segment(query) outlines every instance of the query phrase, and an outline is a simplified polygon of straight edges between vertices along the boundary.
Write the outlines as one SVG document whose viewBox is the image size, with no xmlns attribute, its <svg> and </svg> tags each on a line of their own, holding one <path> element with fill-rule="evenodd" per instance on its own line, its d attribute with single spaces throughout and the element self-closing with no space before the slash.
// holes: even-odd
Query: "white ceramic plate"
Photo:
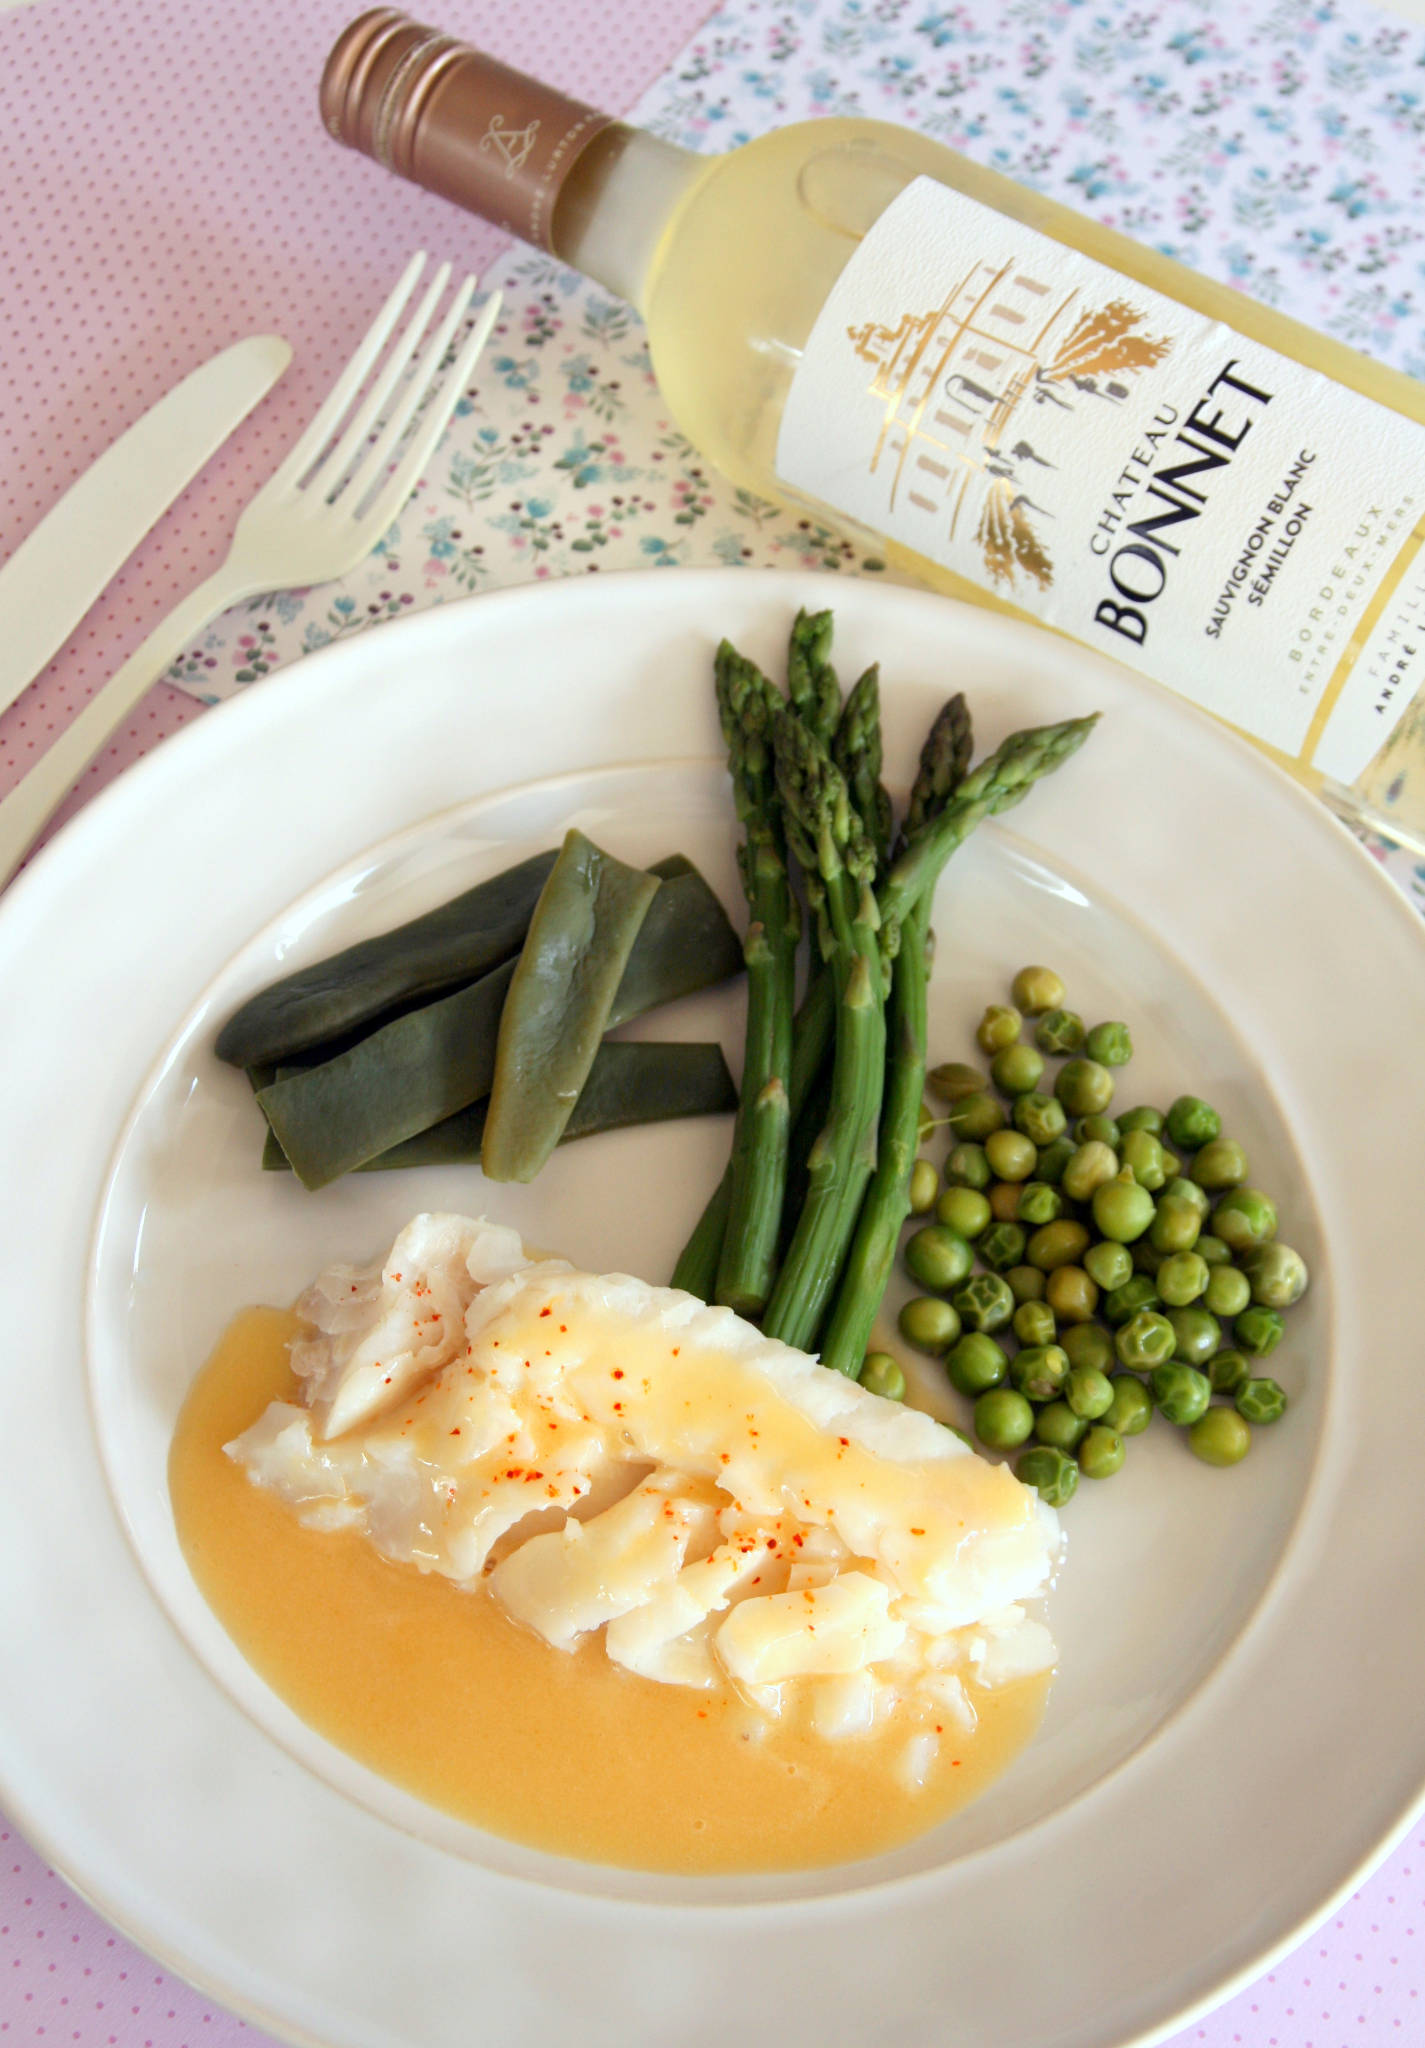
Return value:
<svg viewBox="0 0 1425 2048">
<path fill-rule="evenodd" d="M 255 2021 L 293 2037 L 384 2048 L 446 2048 L 474 2037 L 520 2048 L 578 2029 L 589 2048 L 773 2047 L 1119 2048 L 1178 2026 L 1301 1935 L 1407 1825 L 1423 1785 L 1425 1502 L 1399 1440 L 1414 1412 L 1415 1192 L 1425 1117 L 1402 1052 L 1425 1034 L 1425 952 L 1411 914 L 1342 831 L 1253 754 L 1196 713 L 1063 642 L 899 588 L 747 573 L 689 573 L 573 583 L 447 607 L 332 649 L 187 730 L 80 815 L 13 890 L 0 917 L 1 1260 L 9 1305 L 0 1465 L 0 1581 L 9 1628 L 0 1706 L 0 1797 L 71 1881 L 150 1950 Z M 1080 1488 L 1054 1618 L 1063 1672 L 1037 1743 L 977 1807 L 893 1858 L 800 1877 L 680 1883 L 560 1862 L 451 1823 L 352 1765 L 290 1716 L 234 1653 L 188 1582 L 168 1519 L 163 1456 L 182 1388 L 234 1307 L 288 1297 L 327 1256 L 376 1250 L 417 1206 L 489 1207 L 585 1263 L 663 1274 L 715 1171 L 725 1128 L 683 1125 L 571 1147 L 532 1190 L 491 1191 L 453 1170 L 354 1180 L 315 1198 L 255 1169 L 253 1105 L 207 1050 L 221 1016 L 275 970 L 406 915 L 579 822 L 635 859 L 683 847 L 731 897 L 730 834 L 706 669 L 722 631 L 774 666 L 795 605 L 835 602 L 843 673 L 882 660 L 890 775 L 907 780 L 924 726 L 950 687 L 969 690 L 985 747 L 1016 726 L 1102 707 L 1104 724 L 1072 766 L 957 856 L 939 902 L 934 1037 L 952 1058 L 1016 964 L 1052 958 L 1085 1013 L 1128 1017 L 1142 1051 L 1120 1083 L 1121 1103 L 1197 1088 L 1220 1104 L 1315 1275 L 1276 1364 L 1294 1405 L 1238 1472 L 1208 1472 L 1159 1424 L 1110 1486 Z M 737 995 L 723 991 L 645 1028 L 737 1041 Z"/>
</svg>

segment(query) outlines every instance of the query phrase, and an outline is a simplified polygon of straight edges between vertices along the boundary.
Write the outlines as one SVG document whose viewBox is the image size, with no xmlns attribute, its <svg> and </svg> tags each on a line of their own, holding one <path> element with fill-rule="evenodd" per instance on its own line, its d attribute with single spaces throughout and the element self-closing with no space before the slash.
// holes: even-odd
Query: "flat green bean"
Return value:
<svg viewBox="0 0 1425 2048">
<path fill-rule="evenodd" d="M 553 1150 L 589 1074 L 601 1038 L 608 1027 L 623 974 L 641 926 L 660 885 L 659 880 L 606 854 L 576 829 L 569 832 L 536 906 L 502 1009 L 482 1149 L 482 1168 L 490 1181 L 532 1181 Z"/>
</svg>

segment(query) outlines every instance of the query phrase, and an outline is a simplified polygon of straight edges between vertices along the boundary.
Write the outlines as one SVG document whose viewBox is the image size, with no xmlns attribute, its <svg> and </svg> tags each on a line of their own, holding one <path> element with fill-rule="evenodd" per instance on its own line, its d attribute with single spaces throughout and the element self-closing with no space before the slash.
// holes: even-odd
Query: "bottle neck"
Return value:
<svg viewBox="0 0 1425 2048">
<path fill-rule="evenodd" d="M 587 144 L 560 192 L 552 224 L 551 249 L 558 258 L 646 314 L 648 288 L 665 234 L 689 189 L 707 172 L 708 160 L 636 128 L 615 121 Z"/>
<path fill-rule="evenodd" d="M 610 118 L 387 6 L 377 6 L 348 24 L 327 58 L 319 94 L 323 121 L 333 138 L 374 158 L 391 171 L 482 215 L 575 266 L 641 310 L 658 246 L 684 192 L 705 167 L 704 160 Z"/>
</svg>

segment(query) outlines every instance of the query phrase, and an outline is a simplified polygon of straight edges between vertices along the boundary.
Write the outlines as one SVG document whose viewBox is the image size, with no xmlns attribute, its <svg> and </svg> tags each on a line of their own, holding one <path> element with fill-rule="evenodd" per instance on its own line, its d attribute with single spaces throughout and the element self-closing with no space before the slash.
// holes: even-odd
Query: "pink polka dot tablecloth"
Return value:
<svg viewBox="0 0 1425 2048">
<path fill-rule="evenodd" d="M 66 814 L 208 701 L 256 685 L 302 653 L 415 607 L 522 580 L 620 567 L 739 562 L 883 573 L 838 535 L 748 498 L 709 473 L 663 413 L 636 318 L 586 283 L 330 145 L 314 118 L 314 87 L 325 52 L 356 0 L 35 0 L 0 19 L 0 560 L 119 431 L 208 354 L 246 332 L 280 331 L 295 345 L 293 368 L 139 550 L 37 684 L 0 721 L 0 794 L 11 785 L 166 610 L 222 558 L 237 510 L 281 457 L 414 246 L 478 264 L 507 292 L 503 320 L 425 481 L 373 560 L 338 586 L 265 596 L 213 623 L 125 725 L 66 806 Z M 852 109 L 906 121 L 1415 374 L 1425 373 L 1420 307 L 1425 263 L 1425 31 L 1342 0 L 984 0 L 733 0 L 709 17 L 707 0 L 440 0 L 441 24 L 568 89 L 700 149 L 723 147 L 780 121 Z M 228 2048 L 245 2029 L 115 1935 L 0 1821 L 0 2033 L 29 2048 Z M 1418 1826 L 1354 1898 L 1258 1982 L 1176 2037 L 1171 2048 L 1425 2048 L 1425 1833 Z M 1412 861 L 1376 844 L 1399 884 L 1425 906 L 1425 877 Z"/>
</svg>

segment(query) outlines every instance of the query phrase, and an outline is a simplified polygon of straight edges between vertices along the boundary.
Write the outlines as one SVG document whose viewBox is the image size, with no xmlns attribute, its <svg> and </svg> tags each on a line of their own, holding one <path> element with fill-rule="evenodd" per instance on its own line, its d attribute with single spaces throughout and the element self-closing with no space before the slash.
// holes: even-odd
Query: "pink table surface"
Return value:
<svg viewBox="0 0 1425 2048">
<path fill-rule="evenodd" d="M 236 510 L 265 480 L 312 413 L 412 250 L 422 246 L 479 269 L 507 245 L 508 237 L 471 216 L 460 231 L 449 205 L 394 180 L 362 179 L 353 204 L 352 158 L 326 138 L 315 115 L 316 85 L 327 50 L 363 0 L 212 0 L 41 0 L 0 20 L 0 561 L 109 443 L 182 376 L 242 333 L 280 332 L 293 344 L 294 362 L 279 384 L 136 553 L 37 683 L 0 721 L 0 796 L 6 792 L 172 604 L 223 559 Z M 440 25 L 596 105 L 623 112 L 687 41 L 711 0 L 547 0 L 525 7 L 494 0 L 440 0 Z M 201 713 L 193 698 L 162 684 L 149 694 L 85 775 L 59 822 L 156 741 Z"/>
<path fill-rule="evenodd" d="M 454 235 L 448 210 L 405 185 L 366 180 L 355 212 L 344 156 L 323 139 L 312 112 L 315 81 L 326 49 L 356 0 L 44 0 L 0 19 L 0 560 L 116 433 L 208 354 L 242 332 L 282 331 L 297 350 L 288 376 L 139 551 L 33 690 L 0 721 L 0 792 L 5 791 L 164 611 L 220 558 L 236 509 L 280 458 L 364 324 L 350 309 L 376 304 L 410 248 L 423 244 L 488 264 L 503 240 L 476 220 Z M 100 1920 L 0 1821 L 0 2035 L 101 2048 L 227 2048 L 250 2029 L 156 1966 Z M 1177 2037 L 1172 2048 L 1383 2048 L 1386 2043 L 1424 2044 L 1425 1833 L 1418 1826 L 1375 1876 L 1314 1935 L 1253 1986 Z M 440 0 L 442 24 L 616 112 L 630 105 L 695 31 L 709 0 L 542 0 L 521 9 L 495 0 Z M 180 691 L 158 686 L 82 781 L 69 810 L 202 707 Z"/>
</svg>

